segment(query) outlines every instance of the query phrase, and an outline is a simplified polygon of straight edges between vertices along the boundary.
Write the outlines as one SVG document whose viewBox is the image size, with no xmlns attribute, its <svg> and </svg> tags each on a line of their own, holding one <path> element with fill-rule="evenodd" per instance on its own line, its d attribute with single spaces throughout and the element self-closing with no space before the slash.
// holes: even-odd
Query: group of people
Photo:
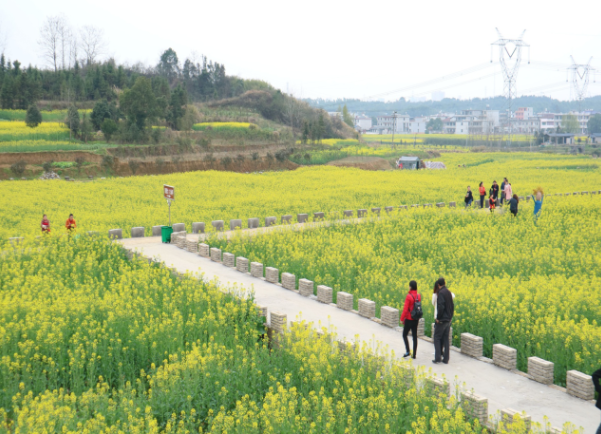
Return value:
<svg viewBox="0 0 601 434">
<path fill-rule="evenodd" d="M 432 298 L 432 302 L 434 309 L 435 327 L 433 337 L 435 351 L 433 363 L 437 364 L 442 362 L 448 365 L 450 354 L 450 343 L 449 334 L 454 312 L 454 301 L 455 295 L 447 288 L 445 279 L 441 277 L 434 284 L 434 288 Z M 422 297 L 417 291 L 417 282 L 413 280 L 409 282 L 409 291 L 406 297 L 400 320 L 404 325 L 403 336 L 406 352 L 403 357 L 407 357 L 412 356 L 415 360 L 417 351 L 418 339 L 417 331 L 420 318 L 423 316 L 422 305 Z M 412 332 L 413 342 L 413 352 L 410 351 L 408 337 L 409 332 Z"/>
<path fill-rule="evenodd" d="M 76 222 L 73 214 L 70 214 L 65 224 L 67 231 L 72 232 L 76 229 Z M 50 222 L 46 214 L 44 214 L 41 223 L 41 229 L 42 233 L 50 233 L 51 229 L 50 228 Z"/>
<path fill-rule="evenodd" d="M 488 193 L 489 201 L 489 208 L 491 213 L 495 211 L 497 205 L 502 206 L 506 202 L 512 215 L 517 217 L 519 201 L 518 195 L 513 192 L 512 186 L 508 179 L 504 178 L 500 186 L 495 179 Z M 542 208 L 543 197 L 544 195 L 540 187 L 534 191 L 532 197 L 535 203 L 534 212 L 534 217 L 538 217 Z M 479 182 L 480 208 L 484 208 L 487 193 L 483 182 Z M 464 199 L 466 209 L 473 203 L 474 199 L 473 193 L 469 185 Z"/>
</svg>

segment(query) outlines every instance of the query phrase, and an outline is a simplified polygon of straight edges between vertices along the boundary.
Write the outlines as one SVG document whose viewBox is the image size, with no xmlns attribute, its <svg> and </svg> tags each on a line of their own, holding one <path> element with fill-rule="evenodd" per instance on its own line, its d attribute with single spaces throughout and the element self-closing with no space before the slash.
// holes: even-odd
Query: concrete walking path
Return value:
<svg viewBox="0 0 601 434">
<path fill-rule="evenodd" d="M 305 298 L 294 292 L 215 262 L 170 244 L 162 244 L 159 237 L 125 239 L 118 241 L 126 248 L 138 252 L 146 257 L 161 261 L 179 272 L 204 273 L 204 278 L 210 281 L 215 279 L 224 287 L 237 286 L 240 290 L 253 291 L 256 304 L 268 307 L 270 312 L 274 311 L 287 315 L 288 321 L 300 319 L 327 327 L 333 327 L 338 336 L 348 341 L 354 341 L 356 336 L 362 341 L 369 342 L 377 341 L 393 350 L 397 358 L 401 358 L 405 351 L 402 336 L 399 332 L 353 313 L 317 301 L 313 298 Z M 457 382 L 463 385 L 461 390 L 473 390 L 477 394 L 488 398 L 489 414 L 495 415 L 499 410 L 508 408 L 526 412 L 534 421 L 543 424 L 545 415 L 553 427 L 562 427 L 564 423 L 571 422 L 576 428 L 583 427 L 585 433 L 595 433 L 600 421 L 598 409 L 590 402 L 573 397 L 557 386 L 547 386 L 531 380 L 521 375 L 453 351 L 448 365 L 432 363 L 434 348 L 427 338 L 418 341 L 417 359 L 413 363 L 429 369 L 440 378 L 443 374 L 452 386 Z"/>
</svg>

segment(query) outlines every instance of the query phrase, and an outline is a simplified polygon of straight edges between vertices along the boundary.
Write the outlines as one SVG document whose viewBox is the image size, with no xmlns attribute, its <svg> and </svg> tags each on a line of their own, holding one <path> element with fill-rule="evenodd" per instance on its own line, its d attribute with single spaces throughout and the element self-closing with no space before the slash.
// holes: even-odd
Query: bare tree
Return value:
<svg viewBox="0 0 601 434">
<path fill-rule="evenodd" d="M 40 32 L 40 39 L 38 43 L 42 51 L 43 57 L 53 66 L 55 71 L 57 71 L 62 57 L 62 66 L 64 69 L 65 63 L 65 47 L 67 32 L 67 25 L 65 19 L 60 16 L 48 16 Z"/>
<path fill-rule="evenodd" d="M 80 31 L 81 47 L 85 55 L 88 64 L 92 64 L 97 60 L 100 55 L 104 54 L 106 47 L 104 39 L 104 32 L 103 30 L 93 26 L 84 26 Z"/>
</svg>

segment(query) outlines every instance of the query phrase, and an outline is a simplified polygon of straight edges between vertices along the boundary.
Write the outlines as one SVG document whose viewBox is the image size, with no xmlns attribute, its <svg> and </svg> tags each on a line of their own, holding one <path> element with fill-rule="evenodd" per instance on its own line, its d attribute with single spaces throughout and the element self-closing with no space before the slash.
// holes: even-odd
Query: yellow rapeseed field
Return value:
<svg viewBox="0 0 601 434">
<path fill-rule="evenodd" d="M 0 433 L 28 432 L 219 433 L 397 433 L 401 431 L 431 433 L 480 433 L 484 431 L 478 420 L 467 420 L 458 400 L 417 385 L 424 372 L 416 374 L 382 350 L 377 358 L 365 347 L 355 349 L 333 345 L 329 333 L 321 337 L 301 325 L 281 337 L 272 349 L 262 337 L 264 320 L 251 303 L 220 292 L 212 285 L 187 277 L 179 280 L 166 268 L 138 260 L 128 261 L 120 248 L 105 238 L 45 236 L 42 240 L 25 240 L 17 250 L 2 244 L 0 292 Z"/>
<path fill-rule="evenodd" d="M 3 142 L 6 142 L 24 140 L 38 140 L 61 141 L 69 138 L 69 130 L 64 124 L 57 122 L 44 122 L 33 128 L 28 127 L 25 122 L 19 121 L 4 121 L 0 123 L 0 152 Z"/>
</svg>

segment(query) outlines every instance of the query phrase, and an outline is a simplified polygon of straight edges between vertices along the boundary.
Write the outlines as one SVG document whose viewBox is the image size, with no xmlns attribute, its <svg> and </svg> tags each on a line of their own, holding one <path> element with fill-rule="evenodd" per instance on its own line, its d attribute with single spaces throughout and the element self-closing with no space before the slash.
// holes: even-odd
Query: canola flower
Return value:
<svg viewBox="0 0 601 434">
<path fill-rule="evenodd" d="M 113 228 L 122 228 L 126 237 L 132 227 L 144 226 L 149 236 L 153 225 L 168 224 L 168 212 L 162 189 L 163 184 L 176 186 L 176 198 L 171 208 L 173 222 L 184 222 L 190 232 L 192 222 L 206 222 L 209 229 L 211 220 L 242 219 L 245 227 L 248 218 L 273 216 L 302 213 L 335 212 L 341 217 L 342 210 L 455 201 L 461 204 L 467 185 L 477 186 L 479 181 L 485 181 L 487 187 L 495 178 L 499 183 L 505 175 L 511 180 L 514 192 L 525 196 L 538 186 L 543 185 L 547 194 L 601 189 L 601 172 L 595 161 L 584 157 L 539 154 L 463 153 L 444 153 L 440 159 L 447 164 L 447 170 L 393 171 L 365 171 L 353 168 L 307 167 L 292 171 L 249 174 L 209 171 L 98 180 L 91 182 L 66 184 L 54 181 L 18 181 L 7 183 L 3 191 L 3 199 L 11 207 L 0 207 L 0 238 L 38 234 L 42 214 L 47 214 L 53 226 L 58 228 L 70 213 L 75 213 L 80 231 L 96 231 L 104 233 Z"/>
<path fill-rule="evenodd" d="M 305 230 L 284 230 L 248 237 L 241 234 L 228 241 L 216 238 L 209 241 L 210 245 L 278 269 L 332 288 L 354 294 L 355 310 L 359 298 L 367 298 L 376 301 L 378 316 L 380 307 L 389 306 L 402 309 L 409 281 L 415 279 L 424 298 L 426 334 L 430 335 L 430 325 L 433 321 L 433 307 L 430 302 L 433 284 L 441 275 L 445 277 L 451 290 L 456 294 L 456 314 L 453 323 L 454 344 L 460 346 L 460 333 L 467 332 L 483 337 L 485 356 L 492 357 L 492 344 L 502 343 L 518 349 L 518 368 L 527 371 L 527 357 L 537 356 L 555 363 L 555 382 L 565 385 L 566 370 L 574 369 L 584 372 L 594 372 L 601 358 L 601 301 L 597 289 L 601 284 L 601 260 L 597 252 L 601 251 L 601 231 L 596 223 L 601 212 L 601 197 L 597 195 L 566 198 L 547 197 L 542 214 L 535 225 L 532 214 L 533 203 L 522 203 L 517 219 L 508 213 L 492 215 L 486 210 L 443 209 L 401 210 L 375 220 L 357 224 L 333 224 Z"/>
<path fill-rule="evenodd" d="M 33 140 L 29 139 L 5 141 L 0 141 L 0 152 L 25 152 L 48 151 L 52 151 L 61 150 L 65 151 L 70 150 L 81 150 L 94 148 L 96 146 L 92 144 L 85 144 L 82 142 L 75 140 L 71 141 L 65 140 L 61 138 L 59 141 L 51 140 Z"/>
<path fill-rule="evenodd" d="M 43 140 L 54 141 L 69 140 L 69 130 L 64 124 L 57 122 L 43 122 L 34 128 L 30 128 L 23 121 L 11 121 L 9 122 L 0 122 L 0 152 L 2 147 L 2 142 L 26 140 Z"/>
<path fill-rule="evenodd" d="M 467 419 L 454 391 L 449 397 L 421 385 L 425 374 L 394 360 L 385 348 L 372 353 L 371 346 L 338 346 L 326 329 L 322 335 L 299 324 L 279 337 L 272 349 L 259 337 L 256 325 L 262 321 L 251 300 L 241 300 L 217 290 L 212 284 L 186 276 L 179 278 L 162 266 L 137 259 L 129 261 L 119 246 L 102 237 L 48 237 L 24 240 L 16 249 L 7 243 L 2 245 L 0 292 L 0 433 L 25 432 L 152 432 L 271 433 L 290 432 L 317 433 L 330 432 L 371 433 L 421 432 L 478 433 L 485 431 L 478 421 Z"/>
<path fill-rule="evenodd" d="M 245 122 L 204 122 L 198 123 L 193 125 L 193 129 L 199 131 L 206 130 L 208 126 L 215 130 L 219 130 L 222 129 L 226 130 L 235 129 L 247 129 L 252 126 L 257 128 L 256 124 Z"/>
</svg>

